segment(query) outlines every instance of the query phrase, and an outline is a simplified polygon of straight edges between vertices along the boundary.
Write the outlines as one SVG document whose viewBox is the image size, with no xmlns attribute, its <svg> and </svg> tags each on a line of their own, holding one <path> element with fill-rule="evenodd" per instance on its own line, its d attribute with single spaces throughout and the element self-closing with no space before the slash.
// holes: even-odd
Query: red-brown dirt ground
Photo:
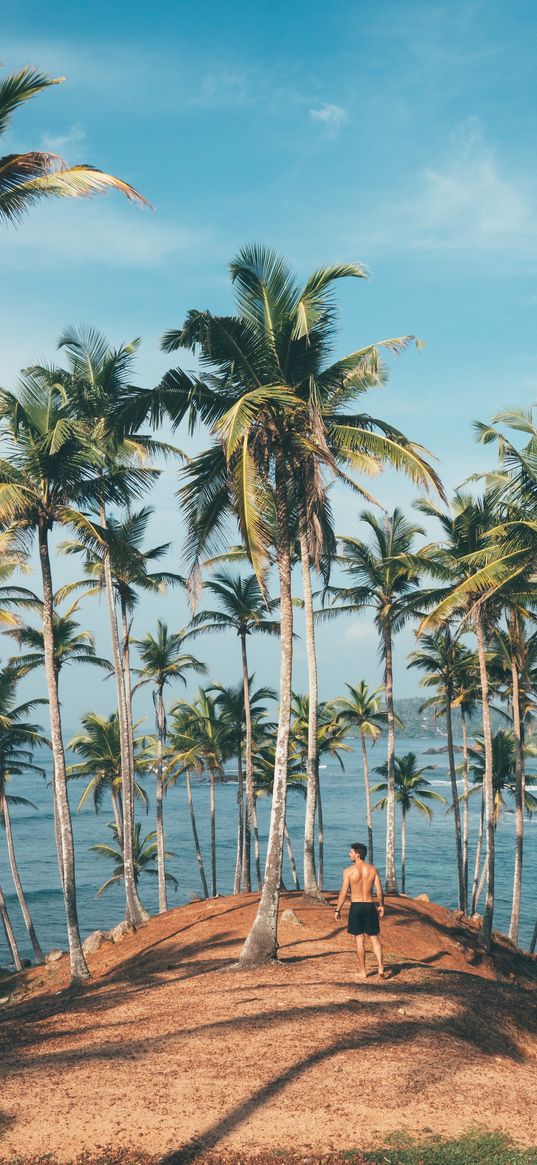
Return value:
<svg viewBox="0 0 537 1165">
<path fill-rule="evenodd" d="M 537 1144 L 537 963 L 498 938 L 491 957 L 479 954 L 477 932 L 442 907 L 401 897 L 388 901 L 383 934 L 390 979 L 380 982 L 372 972 L 365 984 L 357 984 L 351 940 L 328 906 L 308 904 L 299 894 L 285 894 L 280 908 L 292 907 L 303 925 L 280 926 L 280 962 L 260 970 L 238 970 L 235 964 L 258 901 L 247 895 L 192 903 L 155 918 L 116 947 L 108 943 L 89 959 L 92 979 L 81 988 L 69 991 L 67 957 L 48 968 L 35 968 L 10 981 L 11 999 L 0 1010 L 0 1161 L 24 1161 L 47 1154 L 61 1162 L 125 1150 L 172 1164 L 223 1155 L 228 1159 L 279 1150 L 307 1155 L 378 1145 L 394 1131 L 455 1136 L 477 1126 L 509 1134 L 522 1144 Z"/>
</svg>

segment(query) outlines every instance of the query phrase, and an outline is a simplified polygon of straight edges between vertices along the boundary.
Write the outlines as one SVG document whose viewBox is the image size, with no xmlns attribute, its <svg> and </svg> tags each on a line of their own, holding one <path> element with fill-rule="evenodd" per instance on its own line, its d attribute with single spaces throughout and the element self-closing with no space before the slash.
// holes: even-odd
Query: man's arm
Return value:
<svg viewBox="0 0 537 1165">
<path fill-rule="evenodd" d="M 345 870 L 343 876 L 342 885 L 337 904 L 335 912 L 335 917 L 338 921 L 340 917 L 341 908 L 344 902 L 350 887 L 350 879 L 348 870 Z"/>
<path fill-rule="evenodd" d="M 374 888 L 373 886 L 376 895 L 378 912 L 381 919 L 384 914 L 384 895 L 381 880 L 378 871 L 375 871 Z"/>
</svg>

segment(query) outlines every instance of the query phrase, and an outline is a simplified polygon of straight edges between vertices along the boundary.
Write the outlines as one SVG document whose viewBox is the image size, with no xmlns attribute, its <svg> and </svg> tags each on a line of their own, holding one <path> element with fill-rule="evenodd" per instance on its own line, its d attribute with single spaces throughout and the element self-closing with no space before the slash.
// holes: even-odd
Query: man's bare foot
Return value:
<svg viewBox="0 0 537 1165">
<path fill-rule="evenodd" d="M 383 979 L 384 980 L 390 978 L 390 972 L 383 968 L 379 968 L 377 973 L 379 979 Z"/>
<path fill-rule="evenodd" d="M 358 982 L 362 982 L 366 981 L 367 977 L 367 972 L 358 972 L 357 977 Z"/>
</svg>

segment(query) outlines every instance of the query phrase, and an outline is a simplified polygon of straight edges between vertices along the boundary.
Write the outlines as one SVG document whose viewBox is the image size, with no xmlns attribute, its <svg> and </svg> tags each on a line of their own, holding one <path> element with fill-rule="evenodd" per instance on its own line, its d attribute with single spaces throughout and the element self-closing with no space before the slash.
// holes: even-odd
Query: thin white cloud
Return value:
<svg viewBox="0 0 537 1165">
<path fill-rule="evenodd" d="M 34 209 L 18 228 L 9 228 L 4 231 L 2 243 L 4 270 L 45 269 L 56 270 L 60 267 L 104 266 L 111 269 L 126 268 L 155 268 L 195 251 L 197 255 L 207 247 L 207 232 L 171 224 L 152 212 L 129 206 L 117 208 L 100 200 L 94 203 L 72 202 L 55 205 L 51 203 Z"/>
<path fill-rule="evenodd" d="M 225 69 L 208 72 L 202 79 L 198 89 L 192 93 L 189 101 L 190 105 L 208 109 L 217 108 L 239 108 L 253 104 L 256 99 L 255 90 L 253 90 L 248 75 L 236 69 Z"/>
<path fill-rule="evenodd" d="M 326 103 L 318 108 L 311 108 L 309 111 L 310 118 L 315 122 L 321 124 L 329 135 L 334 137 L 348 120 L 348 113 L 346 109 L 341 106 L 330 103 Z"/>
<path fill-rule="evenodd" d="M 463 252 L 468 255 L 497 255 L 502 252 L 511 257 L 534 259 L 537 255 L 537 237 L 536 184 L 534 179 L 522 173 L 514 173 L 487 143 L 477 119 L 471 117 L 451 139 L 447 157 L 444 162 L 421 171 L 415 192 L 384 204 L 374 216 L 370 236 L 377 247 Z"/>
<path fill-rule="evenodd" d="M 62 134 L 57 134 L 45 132 L 42 136 L 40 146 L 41 149 L 48 152 L 58 153 L 69 152 L 79 149 L 85 141 L 86 137 L 85 132 L 80 125 L 75 124 Z"/>
</svg>

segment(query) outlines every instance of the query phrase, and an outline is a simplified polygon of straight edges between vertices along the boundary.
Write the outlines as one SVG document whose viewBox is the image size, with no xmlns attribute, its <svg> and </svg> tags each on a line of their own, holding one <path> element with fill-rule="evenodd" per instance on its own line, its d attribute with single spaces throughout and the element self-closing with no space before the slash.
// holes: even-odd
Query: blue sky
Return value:
<svg viewBox="0 0 537 1165">
<path fill-rule="evenodd" d="M 530 0 L 492 0 L 401 3 L 397 0 L 272 1 L 208 0 L 204 3 L 40 3 L 3 1 L 0 58 L 8 70 L 30 63 L 67 80 L 20 111 L 5 142 L 5 150 L 41 147 L 112 170 L 149 197 L 156 212 L 143 211 L 114 196 L 96 202 L 41 206 L 16 230 L 2 232 L 1 383 L 13 388 L 19 368 L 38 358 L 54 359 L 55 340 L 66 324 L 91 322 L 117 342 L 141 335 L 139 379 L 153 384 L 171 361 L 158 350 L 160 333 L 181 322 L 189 306 L 229 311 L 231 300 L 226 264 L 240 245 L 255 238 L 275 246 L 303 273 L 326 261 L 361 260 L 372 278 L 342 288 L 340 352 L 383 336 L 415 333 L 427 341 L 423 353 L 409 352 L 391 365 L 391 383 L 368 399 L 368 410 L 390 420 L 435 452 L 448 489 L 488 462 L 473 440 L 472 420 L 489 418 L 497 407 L 530 404 L 537 395 L 536 343 L 537 191 L 535 75 L 537 8 Z M 364 622 L 340 624 L 322 632 L 321 690 L 327 696 L 344 680 L 379 679 L 373 630 Z M 156 490 L 155 542 L 175 538 L 174 562 L 181 549 L 174 499 L 175 474 L 169 469 Z M 387 506 L 412 503 L 411 488 L 390 473 L 376 483 L 376 493 Z M 226 680 L 232 642 L 211 640 L 203 650 L 214 676 Z M 357 531 L 356 499 L 338 493 L 335 506 L 341 533 Z M 253 652 L 259 678 L 275 679 L 276 649 L 267 646 Z M 187 620 L 183 600 L 174 595 L 160 609 L 173 625 Z M 405 674 L 403 644 L 399 652 L 399 693 L 415 694 L 417 681 Z M 158 612 L 147 604 L 140 609 L 140 633 L 154 621 Z M 102 690 L 87 676 L 88 702 L 107 702 Z M 297 648 L 297 687 L 305 684 L 301 644 Z M 101 641 L 106 649 L 102 616 L 92 613 Z"/>
</svg>

